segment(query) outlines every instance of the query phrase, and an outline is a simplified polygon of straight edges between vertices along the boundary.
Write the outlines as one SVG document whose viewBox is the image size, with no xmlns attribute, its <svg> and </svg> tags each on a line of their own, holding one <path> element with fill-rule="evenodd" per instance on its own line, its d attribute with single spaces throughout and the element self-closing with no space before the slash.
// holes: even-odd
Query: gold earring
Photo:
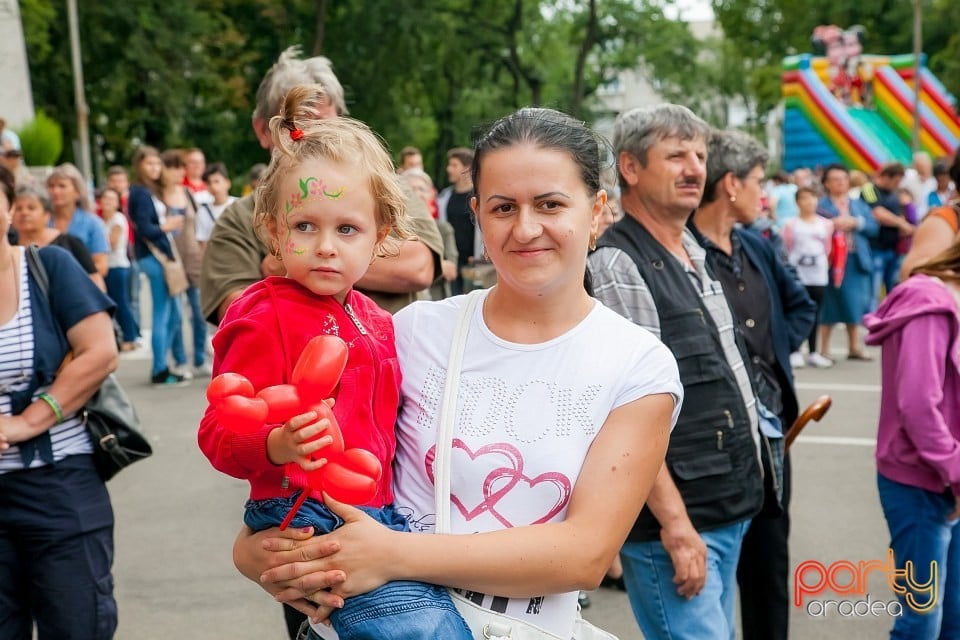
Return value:
<svg viewBox="0 0 960 640">
<path fill-rule="evenodd" d="M 598 234 L 594 231 L 590 236 L 588 247 L 591 251 L 596 249 L 597 247 Z"/>
</svg>

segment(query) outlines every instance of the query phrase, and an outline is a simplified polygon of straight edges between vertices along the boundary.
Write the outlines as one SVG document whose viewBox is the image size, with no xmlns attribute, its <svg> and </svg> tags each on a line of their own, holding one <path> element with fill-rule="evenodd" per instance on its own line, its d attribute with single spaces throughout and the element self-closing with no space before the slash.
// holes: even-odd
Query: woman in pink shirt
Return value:
<svg viewBox="0 0 960 640">
<path fill-rule="evenodd" d="M 915 640 L 960 637 L 960 443 L 960 241 L 956 241 L 949 249 L 914 269 L 910 277 L 894 289 L 875 313 L 865 316 L 868 344 L 882 345 L 882 393 L 876 453 L 880 501 L 891 533 L 891 545 L 898 569 L 912 561 L 911 581 L 922 585 L 936 575 L 937 589 L 921 595 L 908 590 L 914 601 L 900 597 L 904 615 L 897 617 L 891 637 Z"/>
</svg>

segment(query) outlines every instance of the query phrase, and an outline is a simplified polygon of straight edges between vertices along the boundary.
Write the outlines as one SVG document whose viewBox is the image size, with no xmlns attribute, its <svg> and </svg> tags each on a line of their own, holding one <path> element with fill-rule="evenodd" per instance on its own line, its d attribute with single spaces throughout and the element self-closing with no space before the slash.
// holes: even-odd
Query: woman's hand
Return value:
<svg viewBox="0 0 960 640">
<path fill-rule="evenodd" d="M 456 262 L 449 260 L 441 260 L 441 268 L 444 279 L 450 282 L 456 280 L 458 273 L 458 267 Z"/>
<path fill-rule="evenodd" d="M 839 216 L 833 220 L 835 229 L 842 231 L 851 231 L 856 230 L 858 223 L 857 218 L 850 216 Z"/>
<path fill-rule="evenodd" d="M 955 496 L 955 509 L 946 517 L 950 521 L 960 519 L 960 496 Z"/>
<path fill-rule="evenodd" d="M 169 215 L 163 224 L 159 225 L 162 231 L 167 232 L 180 231 L 184 226 L 185 215 Z"/>
<path fill-rule="evenodd" d="M 322 559 L 339 549 L 339 545 L 323 536 L 313 536 L 313 528 L 299 529 L 289 528 L 284 531 L 274 528 L 255 533 L 243 526 L 236 539 L 233 553 L 235 565 L 243 575 L 260 586 L 279 601 L 288 604 L 316 621 L 325 620 L 333 610 L 344 606 L 342 597 L 332 594 L 329 589 L 343 582 L 345 575 L 342 571 L 327 571 L 319 575 L 310 558 L 314 557 Z M 263 579 L 264 573 L 276 567 L 283 567 L 289 563 L 290 567 L 285 574 L 293 577 L 276 581 Z M 310 588 L 303 584 L 300 578 L 309 578 Z M 281 598 L 278 594 L 286 590 L 285 596 Z M 286 553 L 276 553 L 281 549 Z"/>
<path fill-rule="evenodd" d="M 260 576 L 261 584 L 285 585 L 283 589 L 275 593 L 276 599 L 282 602 L 303 598 L 328 603 L 333 601 L 322 596 L 335 578 L 343 576 L 332 590 L 333 594 L 348 597 L 369 592 L 395 578 L 388 572 L 394 561 L 389 552 L 396 547 L 395 536 L 402 535 L 376 522 L 362 511 L 324 495 L 324 501 L 330 509 L 344 520 L 344 524 L 334 532 L 315 538 L 325 544 L 303 544 L 289 539 L 274 536 L 264 541 L 263 548 L 275 552 L 270 567 Z"/>
<path fill-rule="evenodd" d="M 38 429 L 32 425 L 21 415 L 15 416 L 0 416 L 0 450 L 6 449 L 11 445 L 21 443 L 34 437 L 43 431 L 43 429 Z"/>
</svg>

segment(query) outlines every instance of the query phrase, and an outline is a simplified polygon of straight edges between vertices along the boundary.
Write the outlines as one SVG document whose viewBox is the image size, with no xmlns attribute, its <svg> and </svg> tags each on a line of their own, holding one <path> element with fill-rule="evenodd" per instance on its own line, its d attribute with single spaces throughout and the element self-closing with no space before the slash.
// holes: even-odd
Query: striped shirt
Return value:
<svg viewBox="0 0 960 640">
<path fill-rule="evenodd" d="M 15 315 L 0 327 L 0 414 L 8 416 L 12 414 L 10 391 L 22 391 L 28 387 L 34 366 L 34 345 L 32 311 L 25 256 L 21 247 L 20 271 L 19 275 L 20 303 Z M 87 431 L 78 413 L 64 417 L 64 421 L 50 429 L 54 460 L 58 461 L 69 455 L 92 453 L 92 448 Z M 0 454 L 0 474 L 25 468 L 18 446 L 14 445 Z M 36 455 L 27 467 L 34 468 L 46 464 Z M 36 390 L 33 397 L 35 399 L 49 387 L 43 387 Z"/>
<path fill-rule="evenodd" d="M 652 295 L 632 258 L 622 250 L 612 247 L 600 247 L 589 256 L 588 263 L 595 295 L 602 303 L 628 319 L 660 337 L 660 324 L 656 306 Z M 684 229 L 682 239 L 683 246 L 693 264 L 693 268 L 680 258 L 676 258 L 691 279 L 718 330 L 725 357 L 734 374 L 746 407 L 752 427 L 752 435 L 759 452 L 758 411 L 747 368 L 736 345 L 734 320 L 720 283 L 709 275 L 705 266 L 706 253 L 688 229 Z"/>
</svg>

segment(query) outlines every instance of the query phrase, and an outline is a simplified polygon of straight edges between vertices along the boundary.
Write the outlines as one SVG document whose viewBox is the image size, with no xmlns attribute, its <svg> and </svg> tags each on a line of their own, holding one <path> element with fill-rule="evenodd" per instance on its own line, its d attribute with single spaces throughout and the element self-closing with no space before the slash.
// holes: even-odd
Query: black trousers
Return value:
<svg viewBox="0 0 960 640">
<path fill-rule="evenodd" d="M 38 639 L 111 640 L 118 622 L 111 570 L 114 552 L 113 539 L 114 517 L 107 489 L 97 473 L 89 455 L 72 455 L 54 465 L 0 474 L 0 640 L 31 640 L 35 626 Z"/>
<path fill-rule="evenodd" d="M 299 631 L 303 623 L 307 620 L 307 616 L 287 604 L 283 604 L 283 610 L 288 636 L 290 640 L 298 640 L 300 636 Z"/>
<path fill-rule="evenodd" d="M 782 511 L 777 515 L 766 515 L 766 510 L 754 518 L 743 541 L 737 572 L 741 609 L 743 640 L 786 640 L 788 633 L 790 597 L 789 587 L 790 573 L 788 547 L 789 523 L 789 508 L 791 488 L 791 467 L 789 453 L 784 458 Z"/>
<path fill-rule="evenodd" d="M 819 312 L 826 290 L 826 286 L 805 286 L 807 293 L 814 302 L 816 306 L 816 313 L 814 317 L 814 322 L 807 340 L 809 349 L 811 354 L 817 350 L 817 343 L 819 328 Z M 821 345 L 826 350 L 830 345 Z"/>
</svg>

